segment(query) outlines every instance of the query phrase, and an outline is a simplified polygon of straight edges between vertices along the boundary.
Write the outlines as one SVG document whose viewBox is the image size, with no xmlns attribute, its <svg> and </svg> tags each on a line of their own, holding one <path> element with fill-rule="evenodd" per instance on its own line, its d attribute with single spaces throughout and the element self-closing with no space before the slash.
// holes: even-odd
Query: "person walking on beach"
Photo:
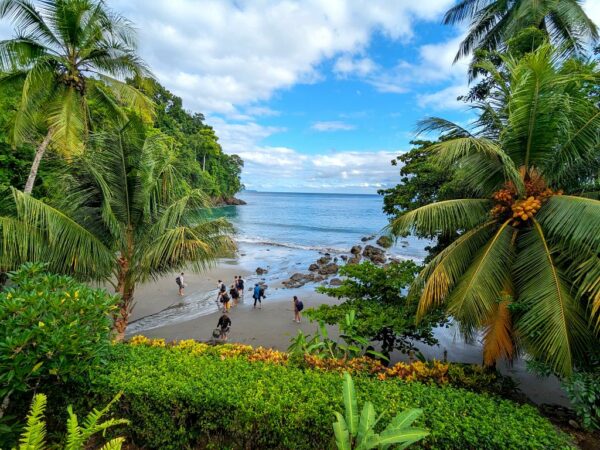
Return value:
<svg viewBox="0 0 600 450">
<path fill-rule="evenodd" d="M 230 308 L 230 298 L 227 293 L 228 292 L 224 292 L 221 296 L 221 301 L 223 305 L 223 308 L 224 312 L 229 312 Z"/>
<path fill-rule="evenodd" d="M 235 285 L 236 284 L 232 284 L 230 290 L 229 289 L 229 294 L 231 298 L 233 305 L 233 306 L 237 306 L 239 301 L 239 292 Z"/>
<path fill-rule="evenodd" d="M 297 323 L 301 323 L 301 312 L 303 309 L 303 305 L 302 301 L 299 300 L 297 296 L 293 296 L 294 312 L 294 321 Z"/>
<path fill-rule="evenodd" d="M 232 323 L 230 318 L 229 318 L 227 314 L 223 314 L 219 319 L 218 323 L 217 328 L 220 328 L 221 332 L 219 338 L 225 340 L 227 340 L 227 336 L 230 329 Z"/>
<path fill-rule="evenodd" d="M 184 281 L 184 273 L 182 272 L 181 274 L 177 276 L 175 281 L 178 286 L 178 292 L 179 296 L 183 296 L 184 294 L 184 286 L 185 288 Z"/>
<path fill-rule="evenodd" d="M 261 289 L 258 283 L 256 283 L 253 292 L 254 305 L 253 307 L 255 310 L 257 302 L 257 300 L 259 304 L 259 308 L 260 310 L 262 306 L 261 303 Z"/>
<path fill-rule="evenodd" d="M 241 298 L 243 302 L 244 294 L 244 281 L 241 276 L 238 276 L 237 278 L 236 285 L 235 285 L 237 289 L 239 294 L 238 298 Z"/>
</svg>

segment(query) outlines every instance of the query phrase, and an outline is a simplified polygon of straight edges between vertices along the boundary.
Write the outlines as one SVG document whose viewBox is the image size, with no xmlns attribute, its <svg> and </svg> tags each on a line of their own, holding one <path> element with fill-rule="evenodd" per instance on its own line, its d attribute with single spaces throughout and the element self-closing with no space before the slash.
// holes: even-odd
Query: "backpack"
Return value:
<svg viewBox="0 0 600 450">
<path fill-rule="evenodd" d="M 224 293 L 221 298 L 221 302 L 224 303 L 228 302 L 230 300 L 229 296 L 225 293 Z"/>
<path fill-rule="evenodd" d="M 298 311 L 302 311 L 303 309 L 303 305 L 302 301 L 298 301 L 297 305 L 296 306 L 296 307 Z"/>
<path fill-rule="evenodd" d="M 220 292 L 226 292 L 226 287 L 224 283 L 222 283 L 220 287 Z"/>
<path fill-rule="evenodd" d="M 176 280 L 176 284 L 179 286 L 181 286 L 182 282 L 181 284 L 181 280 L 180 276 L 177 276 L 175 282 Z"/>
</svg>

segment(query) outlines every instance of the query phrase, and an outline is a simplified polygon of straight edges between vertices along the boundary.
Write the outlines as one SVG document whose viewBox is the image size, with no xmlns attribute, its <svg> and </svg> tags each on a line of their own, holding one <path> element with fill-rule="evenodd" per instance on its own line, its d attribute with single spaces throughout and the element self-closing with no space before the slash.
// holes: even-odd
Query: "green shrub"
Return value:
<svg viewBox="0 0 600 450">
<path fill-rule="evenodd" d="M 222 358 L 209 354 L 195 355 L 175 349 L 117 344 L 113 348 L 113 356 L 103 371 L 99 371 L 89 384 L 79 386 L 86 397 L 96 403 L 106 401 L 119 391 L 123 391 L 119 414 L 129 419 L 132 425 L 128 430 L 134 443 L 145 448 L 178 449 L 196 445 L 203 446 L 246 448 L 324 449 L 332 447 L 331 426 L 335 412 L 344 407 L 340 393 L 341 375 L 259 362 L 250 362 L 244 358 Z M 355 380 L 358 402 L 371 401 L 376 409 L 383 412 L 381 424 L 389 423 L 397 412 L 409 408 L 423 408 L 424 414 L 416 423 L 432 432 L 422 443 L 425 448 L 494 449 L 520 448 L 554 449 L 568 446 L 565 438 L 531 406 L 519 406 L 509 401 L 448 387 L 443 388 L 397 380 L 381 381 L 356 375 Z"/>
<path fill-rule="evenodd" d="M 592 430 L 600 430 L 600 370 L 593 372 L 576 372 L 569 378 L 563 381 L 563 386 L 572 404 L 574 409 L 585 428 Z"/>
<path fill-rule="evenodd" d="M 110 296 L 104 290 L 93 289 L 66 276 L 50 275 L 45 273 L 42 265 L 28 264 L 11 274 L 11 286 L 0 293 L 0 381 L 0 401 L 8 401 L 12 394 L 27 391 L 40 383 L 47 384 L 64 380 L 82 381 L 94 370 L 100 366 L 108 354 L 110 346 L 111 321 L 110 314 L 116 302 L 116 297 Z"/>
</svg>

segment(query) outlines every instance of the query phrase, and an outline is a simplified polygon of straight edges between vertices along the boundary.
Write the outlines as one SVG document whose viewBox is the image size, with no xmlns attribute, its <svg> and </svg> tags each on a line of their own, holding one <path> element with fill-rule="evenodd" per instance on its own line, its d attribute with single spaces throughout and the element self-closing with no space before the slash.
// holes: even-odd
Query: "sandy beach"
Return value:
<svg viewBox="0 0 600 450">
<path fill-rule="evenodd" d="M 293 295 L 298 295 L 302 300 L 306 308 L 313 307 L 323 304 L 336 304 L 338 300 L 313 292 L 307 289 L 277 289 L 262 302 L 262 308 L 253 309 L 253 301 L 247 292 L 245 301 L 232 308 L 229 314 L 232 324 L 228 341 L 256 346 L 270 347 L 286 351 L 290 343 L 290 339 L 296 335 L 298 330 L 311 334 L 315 333 L 316 325 L 303 318 L 302 322 L 298 324 L 293 321 L 293 308 L 292 301 Z M 167 341 L 185 339 L 208 340 L 211 336 L 212 330 L 216 327 L 218 320 L 222 313 L 218 312 L 183 322 L 146 330 L 143 334 L 149 337 L 165 338 Z"/>
</svg>

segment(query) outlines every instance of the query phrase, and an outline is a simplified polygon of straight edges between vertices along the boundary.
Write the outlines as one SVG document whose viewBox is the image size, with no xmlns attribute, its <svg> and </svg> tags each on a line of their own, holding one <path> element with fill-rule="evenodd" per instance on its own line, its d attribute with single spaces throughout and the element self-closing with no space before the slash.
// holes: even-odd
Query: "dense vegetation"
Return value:
<svg viewBox="0 0 600 450">
<path fill-rule="evenodd" d="M 82 392 L 95 403 L 109 401 L 118 390 L 124 393 L 118 408 L 118 416 L 130 418 L 132 424 L 128 431 L 133 442 L 152 448 L 177 449 L 196 444 L 241 448 L 247 446 L 267 448 L 329 448 L 332 443 L 333 412 L 342 409 L 341 374 L 291 368 L 265 362 L 250 362 L 244 358 L 223 358 L 209 353 L 195 356 L 187 352 L 142 346 L 117 345 L 113 349 L 113 355 L 105 370 L 97 373 L 92 382 L 81 386 Z M 533 408 L 458 389 L 397 381 L 381 381 L 354 375 L 359 400 L 367 398 L 383 413 L 382 423 L 386 423 L 399 411 L 420 406 L 424 412 L 417 425 L 426 427 L 431 433 L 423 443 L 428 448 L 563 448 L 567 442 Z"/>
</svg>

